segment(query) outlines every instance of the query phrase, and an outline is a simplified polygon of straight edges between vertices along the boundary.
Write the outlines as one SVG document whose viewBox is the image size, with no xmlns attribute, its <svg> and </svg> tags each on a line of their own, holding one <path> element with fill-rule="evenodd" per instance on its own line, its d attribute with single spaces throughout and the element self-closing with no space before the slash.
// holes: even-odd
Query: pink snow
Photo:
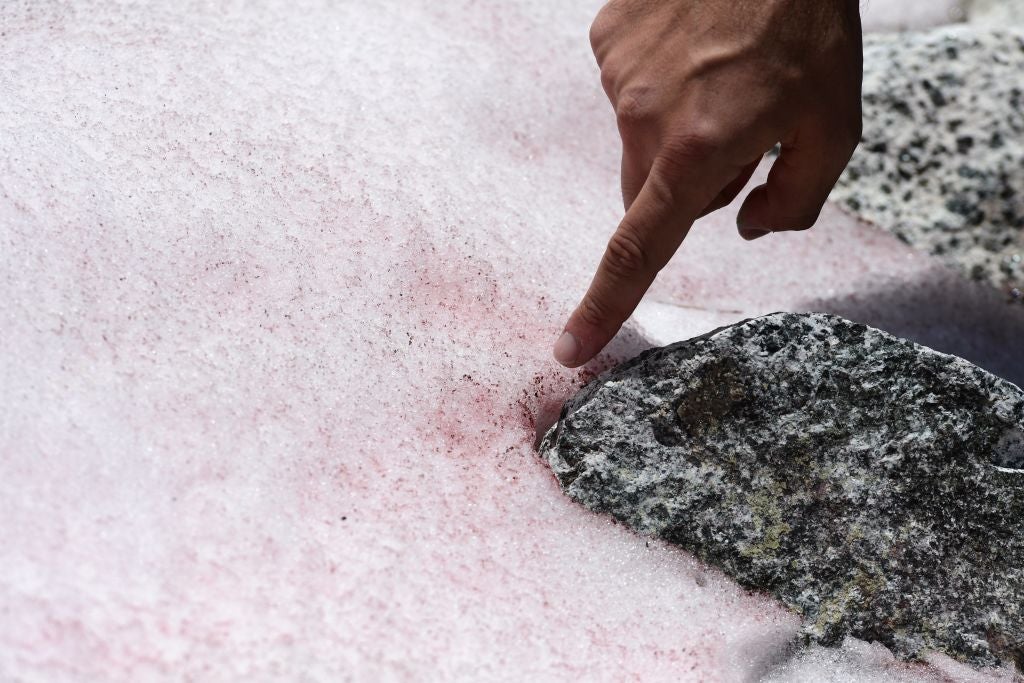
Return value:
<svg viewBox="0 0 1024 683">
<path fill-rule="evenodd" d="M 597 369 L 647 345 L 680 339 L 738 319 L 779 309 L 835 311 L 962 355 L 1020 382 L 1023 314 L 882 233 L 829 208 L 817 229 L 745 243 L 737 237 L 732 208 L 701 222 L 608 355 L 584 372 L 566 372 L 550 359 L 550 345 L 584 288 L 618 216 L 618 139 L 585 37 L 598 2 L 367 1 L 355 3 L 102 3 L 18 3 L 0 9 L 0 398 L 0 680 L 505 680 L 674 681 L 968 679 L 976 675 L 940 656 L 929 667 L 897 664 L 883 648 L 850 641 L 843 649 L 811 649 L 786 660 L 800 620 L 765 597 L 750 594 L 680 551 L 635 534 L 568 501 L 532 448 L 537 426 Z"/>
</svg>

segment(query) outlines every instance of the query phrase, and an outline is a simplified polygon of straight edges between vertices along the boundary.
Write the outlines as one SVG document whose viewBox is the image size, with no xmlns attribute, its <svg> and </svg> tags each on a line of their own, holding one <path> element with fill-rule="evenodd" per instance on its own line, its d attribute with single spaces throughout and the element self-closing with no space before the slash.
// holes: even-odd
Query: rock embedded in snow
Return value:
<svg viewBox="0 0 1024 683">
<path fill-rule="evenodd" d="M 996 31 L 974 26 L 957 26 L 919 33 L 868 36 L 865 41 L 864 124 L 863 140 L 831 197 L 860 217 L 889 230 L 906 243 L 940 256 L 975 279 L 986 281 L 1020 300 L 1024 283 L 1024 80 L 1024 29 Z"/>
<path fill-rule="evenodd" d="M 980 666 L 1009 660 L 1024 665 L 1024 391 L 963 360 L 832 315 L 779 313 L 742 322 L 691 340 L 651 350 L 599 377 L 568 402 L 539 448 L 569 496 L 596 512 L 608 513 L 642 533 L 668 539 L 722 569 L 746 587 L 768 591 L 805 617 L 804 633 L 812 641 L 834 645 L 848 635 L 885 644 L 898 656 L 912 660 L 933 649 Z"/>
</svg>

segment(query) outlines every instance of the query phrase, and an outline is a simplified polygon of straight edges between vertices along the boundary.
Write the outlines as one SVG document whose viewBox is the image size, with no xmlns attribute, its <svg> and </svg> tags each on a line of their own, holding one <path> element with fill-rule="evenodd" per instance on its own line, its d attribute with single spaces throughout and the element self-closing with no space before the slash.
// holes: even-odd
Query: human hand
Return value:
<svg viewBox="0 0 1024 683">
<path fill-rule="evenodd" d="M 763 155 L 779 142 L 782 148 L 765 184 L 749 192 L 736 219 L 741 236 L 750 241 L 773 231 L 808 229 L 815 223 L 825 201 L 860 139 L 862 50 L 858 0 L 612 0 L 600 11 L 591 28 L 591 43 L 601 71 L 601 83 L 615 110 L 623 146 L 621 176 L 625 215 L 611 239 L 588 291 L 568 321 L 553 351 L 558 362 L 574 368 L 590 360 L 612 339 L 684 239 L 695 219 L 729 204 L 745 186 Z"/>
</svg>

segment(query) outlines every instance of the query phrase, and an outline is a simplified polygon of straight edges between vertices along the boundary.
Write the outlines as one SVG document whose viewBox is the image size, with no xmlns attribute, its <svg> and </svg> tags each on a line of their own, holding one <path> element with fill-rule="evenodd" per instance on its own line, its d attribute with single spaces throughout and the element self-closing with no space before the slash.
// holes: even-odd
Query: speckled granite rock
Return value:
<svg viewBox="0 0 1024 683">
<path fill-rule="evenodd" d="M 899 656 L 911 659 L 932 648 L 978 665 L 1009 659 L 1024 664 L 1024 391 L 964 361 L 832 315 L 773 314 L 643 354 L 598 378 L 569 401 L 539 447 L 568 495 L 593 510 L 610 514 L 642 533 L 666 538 L 720 567 L 745 586 L 771 593 L 805 617 L 808 639 L 833 645 L 847 634 L 884 643 Z"/>
<path fill-rule="evenodd" d="M 831 197 L 853 213 L 895 233 L 901 240 L 942 257 L 976 279 L 987 281 L 1018 300 L 1024 285 L 1024 31 L 997 31 L 960 25 L 917 34 L 869 36 L 865 42 L 864 129 L 862 142 Z"/>
</svg>

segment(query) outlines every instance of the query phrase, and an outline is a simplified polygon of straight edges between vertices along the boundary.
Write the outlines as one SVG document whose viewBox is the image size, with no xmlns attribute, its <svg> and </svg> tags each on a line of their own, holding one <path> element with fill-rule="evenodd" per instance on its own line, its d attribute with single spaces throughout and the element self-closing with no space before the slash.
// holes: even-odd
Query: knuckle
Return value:
<svg viewBox="0 0 1024 683">
<path fill-rule="evenodd" d="M 709 131 L 700 133 L 689 133 L 673 135 L 666 138 L 662 146 L 663 155 L 668 159 L 686 162 L 694 162 L 705 161 L 716 153 L 722 146 L 723 137 Z"/>
<path fill-rule="evenodd" d="M 641 125 L 649 122 L 653 119 L 654 111 L 650 104 L 649 89 L 641 87 L 632 87 L 619 95 L 615 104 L 616 119 L 620 127 L 629 127 Z"/>
<path fill-rule="evenodd" d="M 648 203 L 656 213 L 663 213 L 671 209 L 675 203 L 671 173 L 667 173 L 661 168 L 656 169 L 652 169 L 645 183 Z"/>
<path fill-rule="evenodd" d="M 609 37 L 611 30 L 610 22 L 605 11 L 603 9 L 595 18 L 590 27 L 589 34 L 589 40 L 592 49 L 596 54 L 605 43 Z"/>
<path fill-rule="evenodd" d="M 706 134 L 683 134 L 668 137 L 663 141 L 657 161 L 660 169 L 670 183 L 677 180 L 698 166 L 711 160 L 723 147 L 719 137 Z"/>
<path fill-rule="evenodd" d="M 649 266 L 649 261 L 645 247 L 635 231 L 624 223 L 612 236 L 607 246 L 604 259 L 606 268 L 611 275 L 621 279 L 630 279 L 635 276 L 646 272 Z"/>
<path fill-rule="evenodd" d="M 578 313 L 579 317 L 586 325 L 597 328 L 603 327 L 610 318 L 608 306 L 592 296 L 586 296 L 581 302 L 578 309 Z"/>
<path fill-rule="evenodd" d="M 594 53 L 599 59 L 607 48 L 609 43 L 613 38 L 622 21 L 622 9 L 619 0 L 611 0 L 599 10 L 590 26 L 589 35 L 590 44 Z"/>
</svg>

